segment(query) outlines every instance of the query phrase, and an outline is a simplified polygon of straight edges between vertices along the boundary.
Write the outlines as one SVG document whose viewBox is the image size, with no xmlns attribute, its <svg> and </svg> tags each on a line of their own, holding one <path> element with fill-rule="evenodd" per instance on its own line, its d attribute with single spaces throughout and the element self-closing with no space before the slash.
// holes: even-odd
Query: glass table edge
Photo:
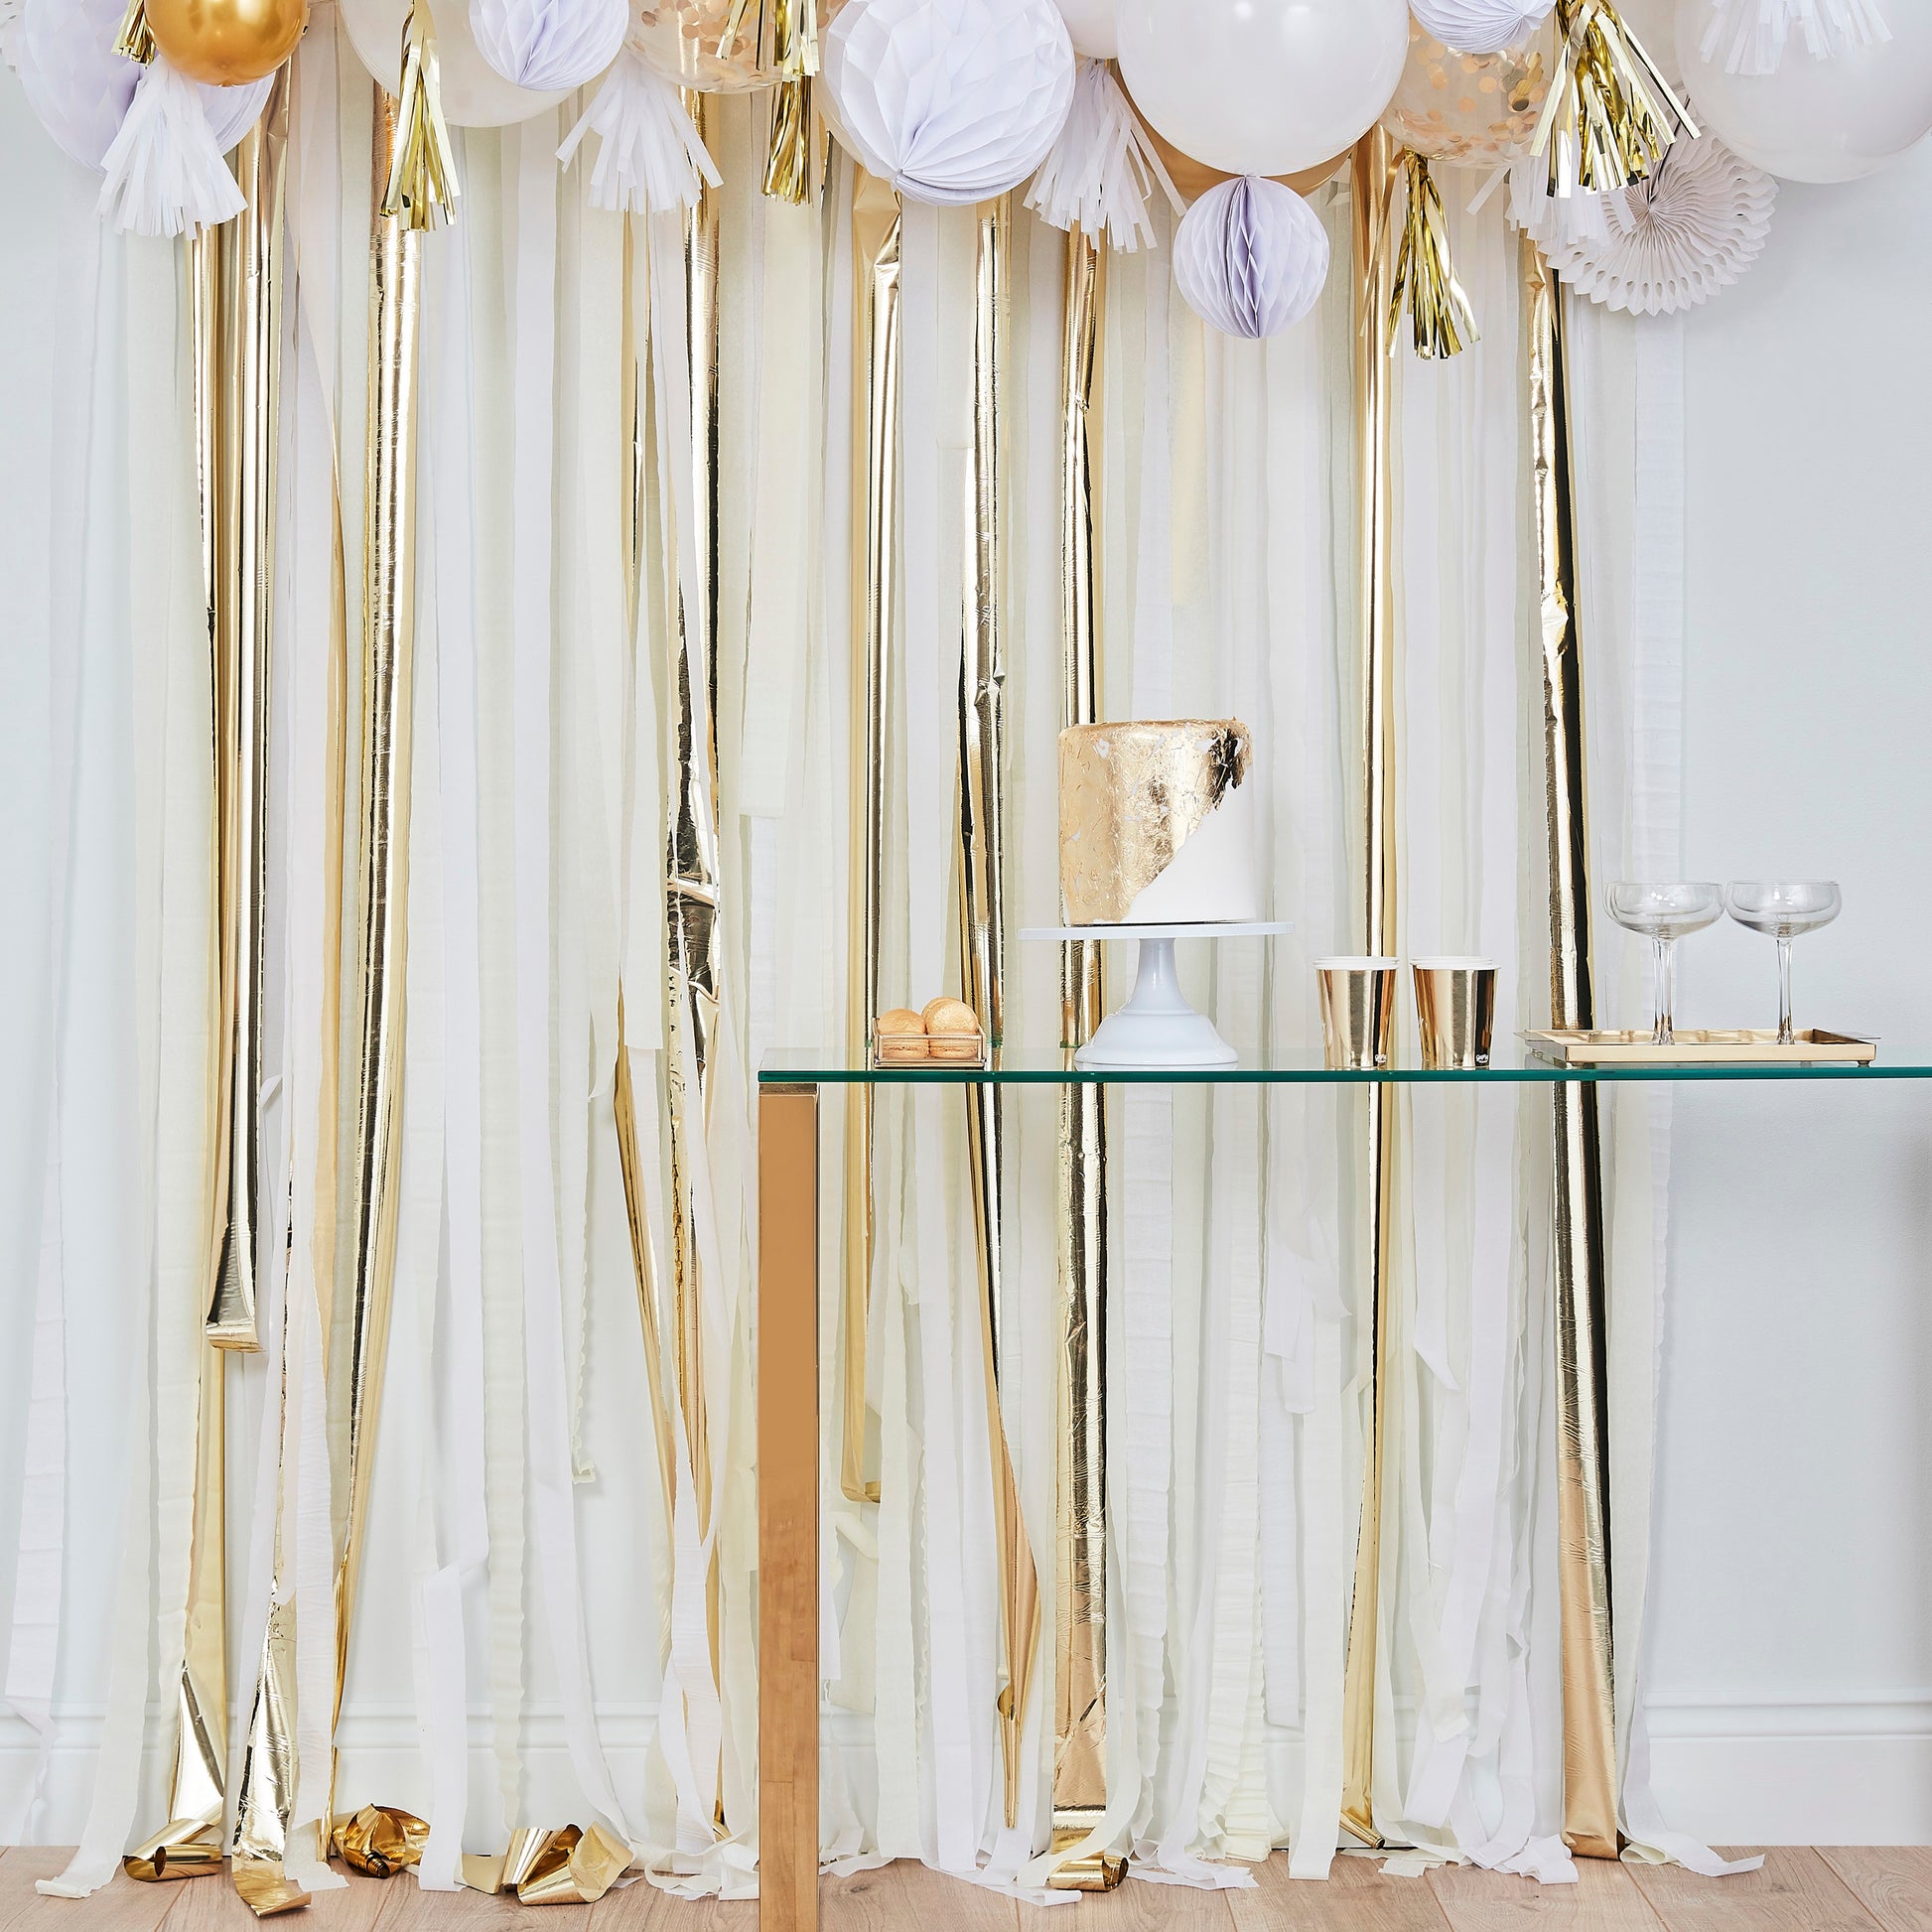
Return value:
<svg viewBox="0 0 1932 1932">
<path fill-rule="evenodd" d="M 1087 1069 L 1034 1064 L 994 1067 L 877 1067 L 796 1063 L 774 1056 L 759 1068 L 759 1087 L 835 1086 L 1314 1085 L 1530 1085 L 1712 1082 L 1932 1080 L 1932 1063 L 1771 1062 L 1575 1066 L 1533 1060 L 1485 1068 L 1433 1068 L 1398 1066 L 1370 1069 L 1338 1069 L 1318 1065 L 1259 1066 L 1252 1064 L 1199 1068 Z"/>
</svg>

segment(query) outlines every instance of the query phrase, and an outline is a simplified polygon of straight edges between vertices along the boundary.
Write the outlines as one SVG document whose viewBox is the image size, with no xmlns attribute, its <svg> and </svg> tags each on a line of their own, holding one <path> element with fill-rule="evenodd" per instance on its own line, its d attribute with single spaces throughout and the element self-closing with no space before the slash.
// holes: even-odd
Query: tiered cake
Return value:
<svg viewBox="0 0 1932 1932">
<path fill-rule="evenodd" d="M 1182 720 L 1094 725 L 1063 730 L 1059 742 L 1060 872 L 1066 916 L 1071 925 L 1242 924 L 1261 917 L 1254 852 L 1252 751 L 1248 729 L 1237 721 Z"/>
</svg>

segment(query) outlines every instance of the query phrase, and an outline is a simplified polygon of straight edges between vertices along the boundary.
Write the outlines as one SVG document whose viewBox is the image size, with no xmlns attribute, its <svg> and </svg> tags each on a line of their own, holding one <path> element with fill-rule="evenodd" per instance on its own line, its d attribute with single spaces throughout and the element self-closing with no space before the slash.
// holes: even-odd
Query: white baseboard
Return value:
<svg viewBox="0 0 1932 1932">
<path fill-rule="evenodd" d="M 1932 1690 L 1858 1701 L 1785 1703 L 1660 1699 L 1650 1705 L 1654 1789 L 1672 1826 L 1714 1844 L 1932 1844 Z M 102 1714 L 84 1710 L 63 1715 L 44 1801 L 29 1834 L 20 1828 L 37 1761 L 34 1734 L 19 1719 L 0 1714 L 0 1843 L 9 1833 L 56 1845 L 75 1841 L 86 1810 Z M 340 1733 L 339 1790 L 351 1803 L 378 1794 L 384 1802 L 427 1805 L 414 1714 L 391 1709 L 345 1712 Z M 558 1710 L 541 1708 L 525 1716 L 519 1738 L 527 1817 L 561 1821 L 581 1810 Z M 603 1709 L 599 1727 L 620 1791 L 640 1790 L 656 1710 L 647 1704 Z M 845 1713 L 828 1716 L 828 1739 L 869 1771 L 868 1724 Z M 149 1726 L 148 1809 L 161 1804 L 165 1744 L 162 1716 L 156 1712 Z M 496 1776 L 486 1724 L 480 1718 L 473 1733 L 473 1777 L 485 1786 Z"/>
</svg>

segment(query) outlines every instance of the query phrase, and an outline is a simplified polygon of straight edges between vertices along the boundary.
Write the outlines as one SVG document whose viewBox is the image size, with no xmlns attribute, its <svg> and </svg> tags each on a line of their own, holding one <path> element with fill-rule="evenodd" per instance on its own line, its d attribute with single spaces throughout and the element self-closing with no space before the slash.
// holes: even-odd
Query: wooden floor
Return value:
<svg viewBox="0 0 1932 1932">
<path fill-rule="evenodd" d="M 1592 1932 L 1932 1932 L 1932 1849 L 1772 1849 L 1759 1872 L 1710 1881 L 1676 1868 L 1580 1862 L 1581 1884 L 1543 1887 L 1521 1878 L 1449 1866 L 1423 1878 L 1384 1878 L 1372 1861 L 1341 1857 L 1328 1885 L 1291 1882 L 1283 1855 L 1258 1869 L 1259 1889 L 1215 1893 L 1131 1881 L 1117 1893 L 1055 1908 L 1030 1907 L 905 1863 L 823 1884 L 825 1932 L 1015 1932 L 1048 1922 L 1060 1932 L 1504 1932 L 1529 1925 Z M 67 1852 L 36 1847 L 0 1853 L 0 1932 L 250 1932 L 256 1923 L 226 1882 L 212 1877 L 153 1886 L 120 1879 L 84 1904 L 39 1895 L 33 1881 L 64 1868 Z M 473 1892 L 432 1895 L 401 1876 L 386 1882 L 358 1878 L 286 1921 L 292 1932 L 473 1932 L 507 1927 L 529 1908 Z M 756 1932 L 756 1903 L 686 1902 L 635 1883 L 594 1905 L 544 1909 L 539 1932 Z"/>
</svg>

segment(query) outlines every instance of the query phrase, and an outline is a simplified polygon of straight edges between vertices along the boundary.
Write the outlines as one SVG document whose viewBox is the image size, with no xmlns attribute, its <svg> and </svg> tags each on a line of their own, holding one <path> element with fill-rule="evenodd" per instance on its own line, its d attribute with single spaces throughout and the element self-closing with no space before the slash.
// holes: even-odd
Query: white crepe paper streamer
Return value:
<svg viewBox="0 0 1932 1932">
<path fill-rule="evenodd" d="M 103 216 L 111 213 L 122 232 L 170 236 L 219 223 L 239 212 L 245 203 L 237 183 L 224 161 L 197 86 L 158 54 L 143 72 L 122 125 L 101 163 L 106 178 L 96 207 Z"/>
<path fill-rule="evenodd" d="M 1257 340 L 1282 333 L 1311 312 L 1326 280 L 1330 251 L 1326 230 L 1304 199 L 1286 186 L 1263 177 L 1244 176 L 1220 185 L 1203 195 L 1182 220 L 1173 239 L 1174 277 L 1187 304 L 1210 326 L 1230 336 Z"/>
<path fill-rule="evenodd" d="M 1072 103 L 1074 58 L 1064 22 L 1049 0 L 851 0 L 827 32 L 823 70 L 836 130 L 866 167 L 913 200 L 943 205 L 967 205 L 1002 194 L 1026 179 L 1044 161 Z"/>
<path fill-rule="evenodd" d="M 1778 70 L 1793 31 L 1801 32 L 1807 53 L 1815 60 L 1825 60 L 1856 44 L 1870 45 L 1890 41 L 1891 33 L 1875 0 L 1713 0 L 1713 13 L 1701 44 L 1701 55 L 1708 64 L 1722 62 L 1727 72 L 1762 76 Z"/>
<path fill-rule="evenodd" d="M 1736 156 L 1713 136 L 1675 142 L 1651 178 L 1602 200 L 1603 234 L 1579 238 L 1549 250 L 1552 264 L 1567 282 L 1605 307 L 1646 315 L 1671 314 L 1702 303 L 1734 282 L 1764 248 L 1778 187 L 1772 177 Z"/>
<path fill-rule="evenodd" d="M 588 84 L 609 68 L 623 45 L 628 22 L 626 0 L 469 0 L 470 26 L 478 48 L 487 65 L 506 81 L 538 91 L 569 90 Z"/>
<path fill-rule="evenodd" d="M 1125 252 L 1156 245 L 1156 233 L 1147 204 L 1157 182 L 1179 215 L 1184 205 L 1107 62 L 1083 60 L 1078 65 L 1071 108 L 1030 191 L 1025 204 L 1052 225 L 1069 231 L 1074 227 Z"/>
<path fill-rule="evenodd" d="M 601 136 L 599 156 L 591 172 L 589 199 L 594 207 L 618 212 L 665 212 L 695 205 L 704 185 L 720 186 L 722 177 L 675 85 L 649 66 L 631 47 L 625 44 L 591 105 L 559 148 L 558 160 L 568 166 L 590 131 Z"/>
<path fill-rule="evenodd" d="M 1488 54 L 1519 45 L 1541 26 L 1553 8 L 1555 0 L 1411 0 L 1411 12 L 1421 27 L 1448 48 L 1460 53 Z"/>
</svg>

